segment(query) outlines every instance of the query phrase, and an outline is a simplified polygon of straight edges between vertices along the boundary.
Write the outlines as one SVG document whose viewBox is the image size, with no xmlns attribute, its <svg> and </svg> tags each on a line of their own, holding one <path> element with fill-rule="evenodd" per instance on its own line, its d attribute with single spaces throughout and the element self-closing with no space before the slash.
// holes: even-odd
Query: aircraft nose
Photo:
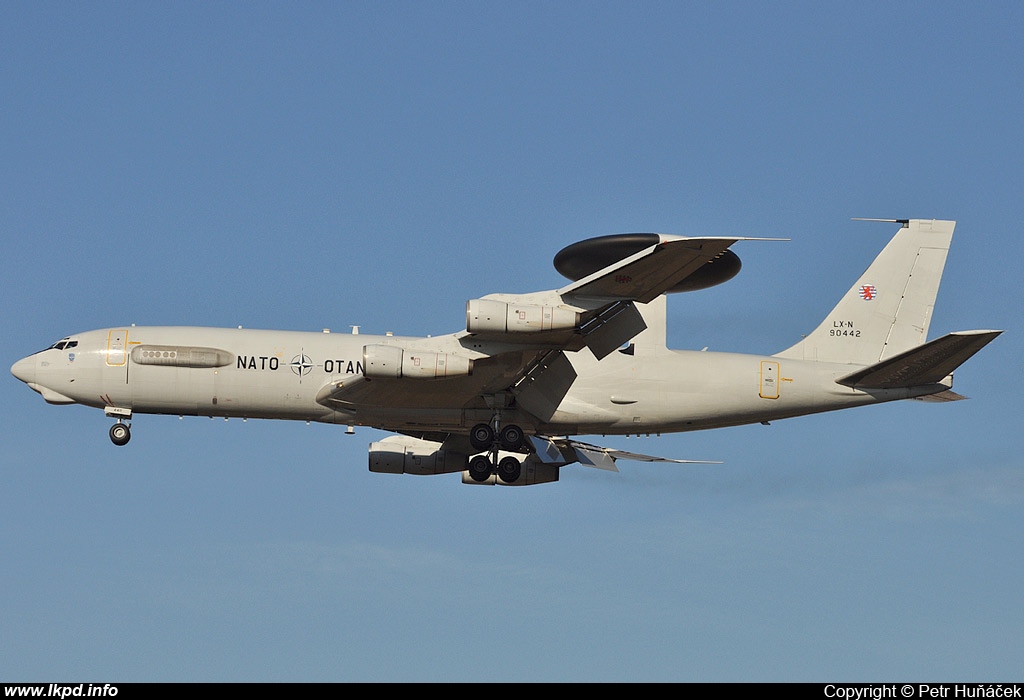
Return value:
<svg viewBox="0 0 1024 700">
<path fill-rule="evenodd" d="M 31 383 L 35 381 L 35 359 L 32 357 L 26 357 L 16 362 L 11 368 L 11 373 L 18 379 L 26 383 Z"/>
</svg>

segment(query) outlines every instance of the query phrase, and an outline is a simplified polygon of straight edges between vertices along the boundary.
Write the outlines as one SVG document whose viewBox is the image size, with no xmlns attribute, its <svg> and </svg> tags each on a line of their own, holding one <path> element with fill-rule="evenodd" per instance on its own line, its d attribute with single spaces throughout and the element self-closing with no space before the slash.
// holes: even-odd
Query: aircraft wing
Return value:
<svg viewBox="0 0 1024 700">
<path fill-rule="evenodd" d="M 536 368 L 539 360 L 547 355 L 549 351 L 524 349 L 498 354 L 475 361 L 472 375 L 439 379 L 423 380 L 399 378 L 367 378 L 362 375 L 351 375 L 333 380 L 320 389 L 316 398 L 317 402 L 334 410 L 351 411 L 399 406 L 415 409 L 454 409 L 486 407 L 482 396 L 506 390 L 521 380 L 524 374 Z"/>
<path fill-rule="evenodd" d="M 619 471 L 615 464 L 618 459 L 647 462 L 661 462 L 683 464 L 722 464 L 718 461 L 688 460 L 665 458 L 617 450 L 593 445 L 565 438 L 552 438 L 540 436 L 531 436 L 530 440 L 539 459 L 544 463 L 559 464 L 578 462 L 584 466 L 610 471 Z"/>
<path fill-rule="evenodd" d="M 558 290 L 558 294 L 566 301 L 593 299 L 634 301 L 648 303 L 658 296 L 671 289 L 723 254 L 732 244 L 740 240 L 756 240 L 742 237 L 707 237 L 687 238 L 663 236 L 664 240 Z"/>
<path fill-rule="evenodd" d="M 466 331 L 455 335 L 458 346 L 436 351 L 473 354 L 473 372 L 468 376 L 412 381 L 401 378 L 367 378 L 359 375 L 337 379 L 322 388 L 316 401 L 338 411 L 355 411 L 399 405 L 415 409 L 455 409 L 485 407 L 482 396 L 510 390 L 523 408 L 546 421 L 576 378 L 564 353 L 588 348 L 599 361 L 647 328 L 635 302 L 648 303 L 723 254 L 734 242 L 748 238 L 682 238 L 662 235 L 660 241 L 557 290 L 521 295 L 495 294 L 468 302 Z"/>
<path fill-rule="evenodd" d="M 649 303 L 659 296 L 679 288 L 684 281 L 693 276 L 706 275 L 709 268 L 735 242 L 741 240 L 781 240 L 738 237 L 683 238 L 661 235 L 659 241 L 557 290 L 523 295 L 493 294 L 467 304 L 467 335 L 477 341 L 573 351 L 588 347 L 598 359 L 602 359 L 645 329 L 646 325 L 635 303 Z M 576 314 L 571 322 L 566 322 L 568 315 Z M 526 321 L 531 316 L 538 319 L 534 322 Z"/>
</svg>

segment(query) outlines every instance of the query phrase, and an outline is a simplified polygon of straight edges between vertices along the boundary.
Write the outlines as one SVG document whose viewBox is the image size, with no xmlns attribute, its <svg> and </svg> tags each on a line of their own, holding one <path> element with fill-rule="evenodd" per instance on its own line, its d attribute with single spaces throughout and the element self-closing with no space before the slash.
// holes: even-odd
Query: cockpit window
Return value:
<svg viewBox="0 0 1024 700">
<path fill-rule="evenodd" d="M 53 349 L 62 350 L 77 347 L 78 342 L 67 338 L 64 338 L 46 349 Z"/>
</svg>

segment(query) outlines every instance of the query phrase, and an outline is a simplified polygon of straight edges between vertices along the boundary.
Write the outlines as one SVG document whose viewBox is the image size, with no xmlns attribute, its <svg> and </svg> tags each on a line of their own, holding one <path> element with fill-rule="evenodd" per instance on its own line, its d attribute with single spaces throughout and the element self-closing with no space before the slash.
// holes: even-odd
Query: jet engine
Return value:
<svg viewBox="0 0 1024 700">
<path fill-rule="evenodd" d="M 468 456 L 439 449 L 438 444 L 404 436 L 395 436 L 379 442 L 371 443 L 369 449 L 369 471 L 377 473 L 429 475 L 460 472 L 466 469 Z"/>
<path fill-rule="evenodd" d="M 499 452 L 499 466 L 495 473 L 491 473 L 491 453 L 483 453 L 472 458 L 465 454 L 443 449 L 441 443 L 405 435 L 394 435 L 369 445 L 369 471 L 376 473 L 431 475 L 462 472 L 462 483 L 484 485 L 523 486 L 559 481 L 559 463 L 544 463 L 534 455 L 525 455 L 517 453 Z"/>
<path fill-rule="evenodd" d="M 471 333 L 504 332 L 518 332 L 527 333 L 575 328 L 580 323 L 580 314 L 572 309 L 556 306 L 542 306 L 523 304 L 513 304 L 491 299 L 475 299 L 467 302 L 467 331 Z"/>
<path fill-rule="evenodd" d="M 452 354 L 413 351 L 390 345 L 368 345 L 363 347 L 363 375 L 368 378 L 398 378 L 429 379 L 472 375 L 473 360 Z"/>
</svg>

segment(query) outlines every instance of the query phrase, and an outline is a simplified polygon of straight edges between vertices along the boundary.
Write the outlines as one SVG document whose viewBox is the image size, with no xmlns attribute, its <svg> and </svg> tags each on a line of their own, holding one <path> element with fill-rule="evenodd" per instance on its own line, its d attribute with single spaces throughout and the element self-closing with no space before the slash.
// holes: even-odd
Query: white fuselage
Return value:
<svg viewBox="0 0 1024 700">
<path fill-rule="evenodd" d="M 335 381 L 362 377 L 365 345 L 392 345 L 436 348 L 436 352 L 467 352 L 455 335 L 427 339 L 386 336 L 191 327 L 132 327 L 90 331 L 69 337 L 69 346 L 44 350 L 17 362 L 11 371 L 52 403 L 77 403 L 109 410 L 128 410 L 132 413 L 286 419 L 372 426 L 388 430 L 465 432 L 471 425 L 490 419 L 491 411 L 483 407 L 383 405 L 336 410 L 316 401 L 323 388 Z M 908 389 L 862 391 L 837 384 L 835 379 L 851 371 L 851 365 L 804 361 L 767 356 L 645 348 L 634 354 L 615 352 L 598 362 L 588 350 L 565 353 L 577 376 L 554 410 L 541 418 L 510 408 L 504 417 L 547 435 L 606 434 L 649 434 L 695 430 L 751 423 L 935 393 L 947 387 L 936 384 Z M 399 379 L 403 382 L 448 382 L 452 379 Z"/>
</svg>

